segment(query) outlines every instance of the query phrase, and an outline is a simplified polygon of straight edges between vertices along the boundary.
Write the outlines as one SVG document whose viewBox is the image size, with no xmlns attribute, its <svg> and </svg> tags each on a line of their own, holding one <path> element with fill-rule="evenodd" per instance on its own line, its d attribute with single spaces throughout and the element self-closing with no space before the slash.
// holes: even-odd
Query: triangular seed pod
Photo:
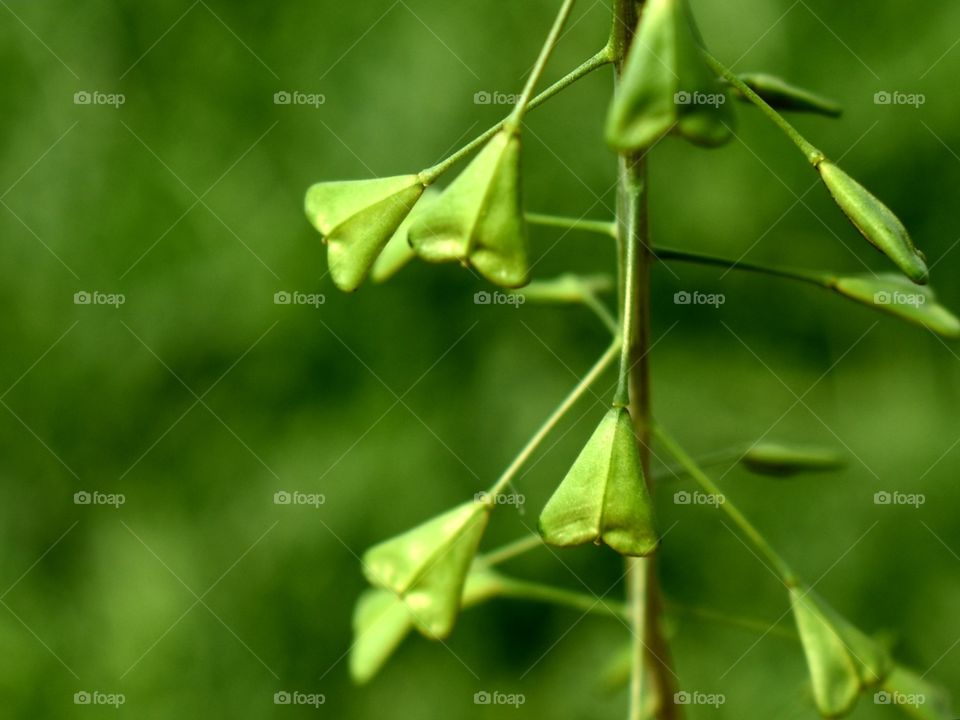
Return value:
<svg viewBox="0 0 960 720">
<path fill-rule="evenodd" d="M 926 328 L 946 338 L 955 339 L 960 338 L 960 319 L 937 302 L 935 292 L 928 286 L 918 286 L 901 276 L 893 274 L 869 275 L 865 274 L 838 278 L 831 282 L 831 286 L 837 293 L 873 308 Z"/>
<path fill-rule="evenodd" d="M 805 89 L 790 84 L 781 78 L 764 73 L 740 74 L 739 79 L 749 87 L 769 105 L 777 110 L 818 114 L 833 117 L 842 115 L 842 108 L 835 102 Z M 734 88 L 734 94 L 739 100 L 750 102 L 742 93 Z"/>
<path fill-rule="evenodd" d="M 753 446 L 746 451 L 740 461 L 748 470 L 757 474 L 779 477 L 789 477 L 802 473 L 831 471 L 843 468 L 846 463 L 844 457 L 834 450 L 827 448 L 806 447 L 773 443 L 760 443 Z"/>
<path fill-rule="evenodd" d="M 729 107 L 727 91 L 707 65 L 702 55 L 700 42 L 685 0 L 650 0 L 645 7 L 626 62 L 621 82 L 608 116 L 606 132 L 608 143 L 619 150 L 637 151 L 648 148 L 671 130 L 697 144 L 715 147 L 731 138 L 732 111 Z"/>
<path fill-rule="evenodd" d="M 496 134 L 470 164 L 412 225 L 409 232 L 411 244 L 418 255 L 425 260 L 435 262 L 459 261 L 471 265 L 488 280 L 503 287 L 520 287 L 528 282 L 527 229 L 522 209 L 520 179 L 520 139 L 516 132 L 506 129 Z"/>
<path fill-rule="evenodd" d="M 464 582 L 489 518 L 490 507 L 478 502 L 469 502 L 428 521 L 401 535 L 386 541 L 368 550 L 363 557 L 364 572 L 371 584 L 391 590 L 402 598 L 410 610 L 414 624 L 425 635 L 435 638 L 445 638 L 452 630 L 460 604 Z"/>
<path fill-rule="evenodd" d="M 604 543 L 622 555 L 633 556 L 649 555 L 657 549 L 658 539 L 654 524 L 652 503 L 644 478 L 632 422 L 626 409 L 612 409 L 604 418 L 545 507 L 540 517 L 539 528 L 546 543 L 558 546 L 574 546 L 591 542 Z"/>
<path fill-rule="evenodd" d="M 384 283 L 397 273 L 411 260 L 417 256 L 410 245 L 409 236 L 409 228 L 418 217 L 439 195 L 439 190 L 428 188 L 388 242 L 374 264 L 370 276 L 375 283 Z"/>
<path fill-rule="evenodd" d="M 928 279 L 928 268 L 923 254 L 917 250 L 904 225 L 889 208 L 859 183 L 834 164 L 824 160 L 818 166 L 820 174 L 836 202 L 854 225 L 868 241 L 894 262 L 903 273 L 917 284 L 925 284 Z"/>
<path fill-rule="evenodd" d="M 354 642 L 351 648 L 349 661 L 351 678 L 360 685 L 370 680 L 382 667 L 414 626 L 410 608 L 393 591 L 380 589 L 369 589 L 362 594 L 356 604 L 353 619 Z M 500 577 L 491 571 L 474 569 L 469 575 L 465 583 L 461 606 L 466 608 L 484 601 L 496 595 L 500 588 Z"/>
<path fill-rule="evenodd" d="M 424 186 L 417 175 L 409 175 L 369 180 L 319 183 L 309 188 L 306 198 L 306 210 L 308 218 L 321 233 L 328 245 L 328 260 L 330 272 L 334 282 L 341 290 L 352 292 L 360 286 L 384 247 L 410 212 L 424 191 Z"/>
<path fill-rule="evenodd" d="M 889 674 L 891 667 L 889 658 L 884 650 L 805 589 L 795 587 L 790 590 L 792 607 L 811 677 L 815 701 L 822 716 L 830 718 L 846 715 L 852 710 L 862 690 L 881 681 Z"/>
</svg>

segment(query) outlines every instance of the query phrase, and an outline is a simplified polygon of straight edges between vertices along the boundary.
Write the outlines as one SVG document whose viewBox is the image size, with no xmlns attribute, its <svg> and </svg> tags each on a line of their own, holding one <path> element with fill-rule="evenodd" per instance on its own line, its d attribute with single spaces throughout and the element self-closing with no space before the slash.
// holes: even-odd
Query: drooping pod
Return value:
<svg viewBox="0 0 960 720">
<path fill-rule="evenodd" d="M 374 263 L 370 275 L 374 283 L 383 283 L 390 279 L 417 256 L 410 244 L 409 229 L 419 216 L 439 195 L 439 190 L 432 188 L 427 188 L 417 203 L 392 236 Z"/>
<path fill-rule="evenodd" d="M 539 522 L 540 532 L 545 542 L 557 546 L 574 546 L 592 542 L 606 544 L 623 556 L 645 556 L 655 551 L 659 541 L 655 528 L 652 502 L 645 482 L 630 413 L 624 408 L 609 410 L 542 511 Z"/>
<path fill-rule="evenodd" d="M 731 138 L 734 119 L 726 88 L 706 64 L 701 51 L 701 43 L 686 0 L 650 0 L 645 6 L 627 58 L 619 87 L 608 115 L 606 133 L 608 144 L 621 151 L 641 151 L 651 146 L 666 134 L 672 132 L 700 145 L 717 147 Z"/>
<path fill-rule="evenodd" d="M 409 236 L 412 247 L 422 259 L 432 262 L 458 261 L 474 268 L 487 280 L 502 287 L 515 288 L 525 285 L 529 279 L 527 228 L 522 209 L 520 174 L 520 137 L 515 129 L 505 128 L 494 136 L 468 166 L 416 220 L 410 227 Z"/>
<path fill-rule="evenodd" d="M 306 196 L 306 212 L 309 220 L 323 236 L 328 246 L 328 264 L 333 281 L 341 290 L 352 292 L 362 284 L 380 253 L 418 201 L 425 188 L 419 176 L 408 175 L 368 180 L 318 183 L 309 189 Z"/>
</svg>

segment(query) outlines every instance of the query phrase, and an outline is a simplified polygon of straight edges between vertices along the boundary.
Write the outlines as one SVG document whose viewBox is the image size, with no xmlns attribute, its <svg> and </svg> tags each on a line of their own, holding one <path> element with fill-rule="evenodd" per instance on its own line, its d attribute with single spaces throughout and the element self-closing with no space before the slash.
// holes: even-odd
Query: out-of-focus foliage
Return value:
<svg viewBox="0 0 960 720">
<path fill-rule="evenodd" d="M 499 99 L 518 91 L 558 5 L 545 0 L 511 3 L 372 0 L 361 3 L 19 2 L 0 5 L 0 196 L 2 343 L 0 362 L 0 694 L 5 718 L 84 717 L 98 710 L 74 705 L 74 692 L 124 693 L 120 717 L 316 717 L 315 708 L 275 706 L 275 692 L 323 693 L 322 713 L 345 718 L 525 717 L 620 718 L 625 697 L 600 690 L 600 671 L 622 646 L 627 630 L 615 620 L 502 600 L 469 610 L 445 645 L 411 636 L 372 683 L 356 690 L 347 675 L 353 605 L 365 586 L 359 559 L 365 549 L 470 498 L 489 484 L 608 343 L 605 329 L 582 308 L 473 302 L 485 286 L 458 268 L 412 263 L 389 282 L 346 296 L 333 289 L 320 240 L 302 213 L 304 191 L 315 181 L 409 174 L 432 164 L 510 110 Z M 840 447 L 851 461 L 843 472 L 776 484 L 733 469 L 722 486 L 837 611 L 888 641 L 898 661 L 949 688 L 960 688 L 960 527 L 957 523 L 960 350 L 919 329 L 809 287 L 673 264 L 655 271 L 654 406 L 661 421 L 697 454 L 758 439 Z M 797 126 L 898 214 L 930 261 L 931 282 L 944 306 L 960 308 L 957 97 L 959 7 L 951 3 L 848 3 L 747 0 L 736 4 L 695 0 L 692 7 L 711 51 L 738 72 L 768 72 L 843 103 L 843 121 L 799 115 Z M 849 274 L 886 270 L 887 261 L 861 240 L 789 142 L 749 107 L 738 105 L 737 140 L 710 153 L 667 138 L 651 159 L 652 233 L 662 245 Z M 775 631 L 765 636 L 680 614 L 670 623 L 682 689 L 727 696 L 721 708 L 692 706 L 690 717 L 815 718 L 801 648 Z M 601 71 L 528 116 L 524 136 L 524 197 L 529 210 L 611 218 L 616 165 L 602 138 L 611 80 Z M 709 508 L 675 505 L 666 486 L 657 496 L 665 593 L 675 602 L 791 626 L 782 587 Z M 483 549 L 534 530 L 537 515 L 604 413 L 592 396 L 562 426 L 515 489 L 527 502 L 495 511 Z M 620 560 L 590 547 L 514 560 L 503 571 L 619 599 Z M 604 238 L 535 227 L 530 236 L 533 277 L 611 272 L 614 250 Z M 602 46 L 609 24 L 606 4 L 582 3 L 547 73 L 551 82 Z M 476 692 L 523 693 L 522 708 L 475 706 Z M 674 304 L 679 291 L 726 294 L 723 306 Z M 124 495 L 123 506 L 75 504 L 74 493 L 95 492 Z M 924 494 L 923 506 L 874 503 L 877 492 Z M 897 717 L 867 696 L 854 718 Z M 597 393 L 608 401 L 613 377 Z"/>
</svg>

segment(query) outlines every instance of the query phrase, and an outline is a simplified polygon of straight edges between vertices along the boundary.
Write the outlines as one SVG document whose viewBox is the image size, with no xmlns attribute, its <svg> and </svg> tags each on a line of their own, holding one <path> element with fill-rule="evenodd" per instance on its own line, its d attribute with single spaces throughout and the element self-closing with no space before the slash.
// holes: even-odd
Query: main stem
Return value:
<svg viewBox="0 0 960 720">
<path fill-rule="evenodd" d="M 652 493 L 650 451 L 651 426 L 650 361 L 651 334 L 650 315 L 650 269 L 655 259 L 649 237 L 647 198 L 648 194 L 646 161 L 642 155 L 626 153 L 619 156 L 618 209 L 618 228 L 622 322 L 631 332 L 623 337 L 625 349 L 624 382 L 629 389 L 629 407 L 635 427 L 644 475 Z M 633 658 L 629 697 L 629 720 L 678 720 L 681 716 L 679 708 L 674 702 L 675 687 L 671 656 L 661 625 L 662 601 L 655 556 L 647 558 L 627 558 L 628 603 L 633 632 Z M 645 0 L 614 0 L 614 24 L 611 41 L 618 84 Z"/>
</svg>

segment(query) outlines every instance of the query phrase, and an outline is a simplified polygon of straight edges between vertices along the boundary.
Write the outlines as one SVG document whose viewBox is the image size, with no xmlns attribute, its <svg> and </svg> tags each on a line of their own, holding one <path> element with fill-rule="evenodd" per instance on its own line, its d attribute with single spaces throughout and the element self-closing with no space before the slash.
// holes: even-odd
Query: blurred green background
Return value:
<svg viewBox="0 0 960 720">
<path fill-rule="evenodd" d="M 490 483 L 606 345 L 603 329 L 582 309 L 476 306 L 472 295 L 484 287 L 459 268 L 412 265 L 388 284 L 341 296 L 325 276 L 324 248 L 302 215 L 302 194 L 313 181 L 416 172 L 496 121 L 508 108 L 474 104 L 476 92 L 517 93 L 559 3 L 545 0 L 504 3 L 425 0 L 272 3 L 3 0 L 0 49 L 5 81 L 0 98 L 0 231 L 3 235 L 0 385 L 0 693 L 4 717 L 401 717 L 622 718 L 626 694 L 602 691 L 599 672 L 628 639 L 621 624 L 567 610 L 500 601 L 467 612 L 445 645 L 411 637 L 370 686 L 354 688 L 346 674 L 352 605 L 364 586 L 357 556 L 367 547 L 462 501 Z M 732 470 L 723 486 L 822 595 L 866 630 L 888 637 L 901 660 L 949 688 L 960 688 L 960 583 L 958 347 L 811 287 L 678 265 L 655 273 L 655 405 L 657 416 L 697 454 L 762 437 L 839 446 L 851 457 L 846 472 L 791 482 L 760 480 Z M 694 0 L 701 27 L 714 53 L 740 71 L 771 71 L 843 101 L 842 121 L 800 117 L 796 125 L 899 212 L 933 265 L 933 281 L 946 305 L 960 309 L 956 76 L 960 71 L 960 4 L 750 0 L 735 4 Z M 651 157 L 653 233 L 659 244 L 763 261 L 853 272 L 888 268 L 843 219 L 802 158 L 776 129 L 742 105 L 737 141 L 709 153 L 669 139 Z M 670 624 L 682 688 L 727 695 L 721 708 L 692 707 L 690 717 L 814 718 L 801 651 L 789 640 L 679 616 Z M 600 133 L 612 81 L 603 70 L 528 117 L 524 160 L 526 204 L 537 211 L 610 218 L 615 162 Z M 669 487 L 659 494 L 661 524 L 673 527 L 663 547 L 663 582 L 670 601 L 773 623 L 788 607 L 782 587 L 710 509 L 677 507 Z M 524 534 L 601 414 L 609 377 L 551 438 L 517 486 L 527 505 L 499 510 L 484 542 L 489 548 Z M 620 598 L 620 561 L 610 552 L 588 548 L 559 554 L 540 550 L 506 567 L 513 574 Z M 613 251 L 599 238 L 538 229 L 532 234 L 541 278 L 567 270 L 610 271 Z M 548 72 L 551 81 L 600 48 L 608 29 L 608 2 L 581 3 Z M 525 694 L 521 709 L 475 706 L 473 695 L 483 690 Z M 879 490 L 925 493 L 923 508 L 875 506 Z M 673 292 L 725 292 L 722 308 L 676 306 Z M 125 694 L 121 710 L 74 705 L 78 691 Z M 274 692 L 323 693 L 321 709 L 273 705 Z M 278 490 L 324 494 L 320 507 L 274 505 Z M 880 91 L 924 94 L 922 108 L 874 104 Z M 74 504 L 80 491 L 124 494 L 122 507 Z M 282 291 L 324 294 L 321 307 L 274 304 Z M 77 292 L 123 293 L 122 306 L 74 304 Z M 123 105 L 86 104 L 74 103 L 79 92 L 124 95 Z M 315 106 L 274 103 L 277 92 L 323 95 Z M 867 697 L 854 718 L 898 717 Z"/>
</svg>

